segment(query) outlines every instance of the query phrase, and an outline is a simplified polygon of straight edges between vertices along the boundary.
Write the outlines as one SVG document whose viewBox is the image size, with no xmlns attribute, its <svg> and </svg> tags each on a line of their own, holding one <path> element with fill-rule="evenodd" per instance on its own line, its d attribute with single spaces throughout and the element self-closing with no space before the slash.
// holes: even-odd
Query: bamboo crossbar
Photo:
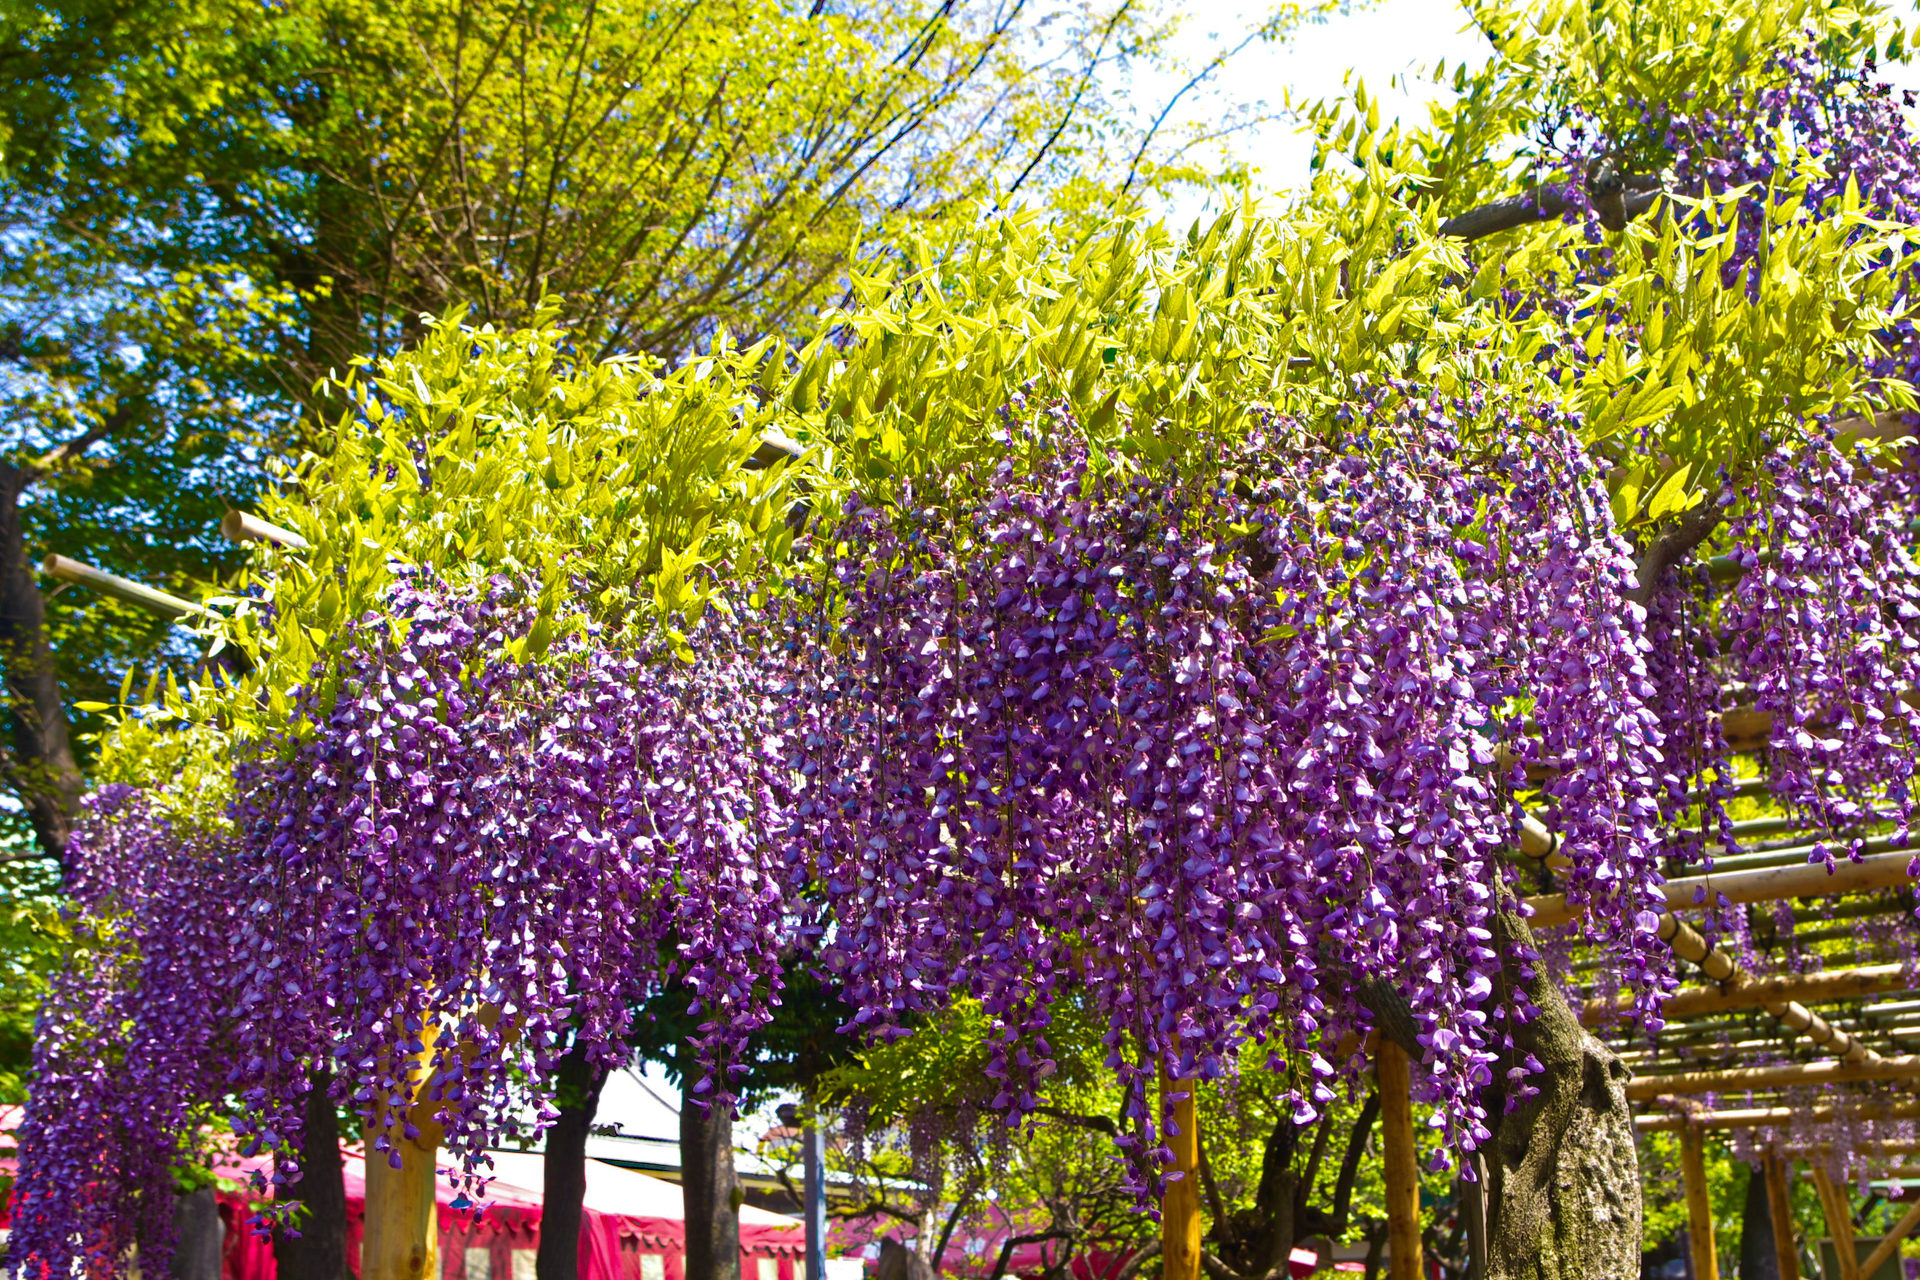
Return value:
<svg viewBox="0 0 1920 1280">
<path fill-rule="evenodd" d="M 1907 964 L 1895 963 L 1748 979 L 1733 987 L 1695 987 L 1681 990 L 1666 1002 L 1662 1014 L 1671 1020 L 1764 1007 L 1788 1001 L 1814 1004 L 1887 992 L 1903 991 L 1908 988 Z M 1581 1022 L 1591 1026 L 1632 1011 L 1632 997 L 1586 1000 L 1581 1011 Z"/>
<path fill-rule="evenodd" d="M 1631 1079 L 1624 1088 L 1630 1101 L 1646 1101 L 1660 1096 L 1718 1092 L 1742 1092 L 1755 1089 L 1902 1079 L 1920 1077 L 1920 1056 L 1910 1055 L 1860 1063 L 1833 1061 L 1691 1072 Z"/>
<path fill-rule="evenodd" d="M 1824 865 L 1810 864 L 1681 878 L 1669 882 L 1661 889 L 1669 911 L 1714 903 L 1716 893 L 1735 903 L 1771 901 L 1787 898 L 1826 896 L 1888 888 L 1913 882 L 1907 870 L 1913 855 L 1903 852 L 1866 858 L 1859 862 L 1840 861 L 1830 873 Z M 1586 914 L 1586 903 L 1570 903 L 1564 895 L 1540 895 L 1525 900 L 1532 909 L 1531 926 L 1541 928 L 1568 923 Z M 1704 890 L 1704 903 L 1695 904 L 1695 892 Z"/>
<path fill-rule="evenodd" d="M 1679 1131 L 1690 1123 L 1706 1129 L 1723 1130 L 1787 1125 L 1799 1117 L 1815 1123 L 1833 1120 L 1841 1114 L 1835 1107 L 1796 1108 L 1776 1106 L 1715 1111 L 1686 1116 L 1674 1114 L 1636 1116 L 1634 1122 L 1637 1133 Z M 1869 1121 L 1884 1121 L 1920 1118 L 1920 1101 L 1859 1110 L 1857 1118 Z"/>
<path fill-rule="evenodd" d="M 1885 1262 L 1896 1254 L 1902 1244 L 1920 1222 L 1920 1199 L 1916 1199 L 1892 1230 L 1887 1233 L 1868 1257 L 1860 1264 L 1859 1273 L 1862 1277 L 1872 1277 Z"/>
<path fill-rule="evenodd" d="M 202 606 L 164 592 L 59 555 L 55 554 L 47 557 L 42 567 L 49 576 L 88 587 L 102 594 L 170 619 L 206 613 Z"/>
<path fill-rule="evenodd" d="M 310 545 L 304 536 L 267 521 L 250 513 L 230 509 L 222 518 L 219 528 L 223 536 L 236 543 L 263 542 L 298 550 L 307 549 Z"/>
</svg>

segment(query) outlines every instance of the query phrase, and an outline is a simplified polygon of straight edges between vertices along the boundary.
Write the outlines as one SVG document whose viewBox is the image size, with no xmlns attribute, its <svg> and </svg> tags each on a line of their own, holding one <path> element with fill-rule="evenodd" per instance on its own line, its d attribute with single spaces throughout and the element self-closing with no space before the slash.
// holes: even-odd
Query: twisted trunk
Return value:
<svg viewBox="0 0 1920 1280">
<path fill-rule="evenodd" d="M 214 1188 L 208 1186 L 176 1196 L 173 1217 L 177 1246 L 169 1264 L 168 1273 L 174 1280 L 221 1280 L 223 1246 L 225 1233 Z"/>
<path fill-rule="evenodd" d="M 1490 1280 L 1635 1280 L 1640 1272 L 1641 1228 L 1640 1191 L 1632 1119 L 1623 1088 L 1629 1072 L 1616 1056 L 1583 1028 L 1556 985 L 1537 964 L 1529 978 L 1512 959 L 1503 960 L 1501 1004 L 1511 1009 L 1514 992 L 1525 991 L 1538 1008 L 1533 1021 L 1514 1030 L 1516 1058 L 1532 1053 L 1545 1070 L 1527 1081 L 1540 1091 L 1508 1114 L 1499 1089 L 1487 1101 L 1494 1135 L 1487 1156 L 1487 1275 Z M 1518 945 L 1533 950 L 1531 930 L 1516 914 L 1503 911 L 1495 924 L 1496 945 L 1505 957 Z"/>
</svg>

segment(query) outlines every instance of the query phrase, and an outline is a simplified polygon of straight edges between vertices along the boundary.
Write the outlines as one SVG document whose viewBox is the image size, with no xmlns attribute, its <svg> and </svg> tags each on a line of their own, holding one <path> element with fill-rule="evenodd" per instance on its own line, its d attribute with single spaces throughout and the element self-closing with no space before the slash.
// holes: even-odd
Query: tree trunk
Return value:
<svg viewBox="0 0 1920 1280">
<path fill-rule="evenodd" d="M 1761 1170 L 1753 1170 L 1749 1177 L 1744 1203 L 1741 1229 L 1739 1275 L 1742 1280 L 1781 1280 L 1766 1178 Z"/>
<path fill-rule="evenodd" d="M 301 1180 L 279 1192 L 280 1198 L 301 1201 L 304 1212 L 292 1231 L 276 1229 L 273 1240 L 278 1280 L 350 1280 L 346 1256 L 347 1216 L 337 1112 L 329 1095 L 331 1073 L 320 1071 L 313 1074 L 305 1106 L 300 1154 Z"/>
<path fill-rule="evenodd" d="M 169 1274 L 176 1280 L 221 1280 L 225 1228 L 220 1217 L 216 1192 L 211 1185 L 175 1197 L 173 1220 L 177 1246 L 169 1265 Z"/>
<path fill-rule="evenodd" d="M 20 498 L 35 477 L 33 471 L 0 462 L 0 665 L 4 670 L 10 727 L 11 775 L 44 854 L 63 861 L 83 783 L 71 746 L 62 695 L 45 629 L 44 602 L 24 543 L 20 515 Z"/>
<path fill-rule="evenodd" d="M 1515 991 L 1524 989 L 1538 1007 L 1533 1021 L 1515 1029 L 1516 1058 L 1532 1053 L 1546 1070 L 1527 1081 L 1540 1091 L 1508 1114 L 1497 1088 L 1488 1099 L 1493 1139 L 1487 1150 L 1487 1275 L 1490 1280 L 1636 1280 L 1640 1272 L 1641 1230 L 1640 1190 L 1631 1114 L 1624 1093 L 1626 1066 L 1582 1026 L 1542 964 L 1534 964 L 1532 978 L 1522 979 L 1514 962 L 1503 959 L 1501 1002 L 1510 1009 Z M 1504 958 L 1518 945 L 1533 949 L 1532 933 L 1517 915 L 1504 911 L 1497 920 L 1495 944 Z"/>
<path fill-rule="evenodd" d="M 702 1106 L 690 1091 L 700 1068 L 683 1054 L 681 1076 L 684 1085 L 680 1121 L 680 1136 L 686 1243 L 685 1280 L 740 1280 L 739 1191 L 733 1162 L 731 1109 L 726 1105 Z"/>
<path fill-rule="evenodd" d="M 543 1203 L 535 1271 L 536 1280 L 578 1280 L 580 1238 L 586 1182 L 586 1143 L 606 1073 L 590 1062 L 578 1045 L 562 1058 L 557 1068 L 555 1105 L 560 1114 L 547 1132 L 545 1142 Z"/>
</svg>

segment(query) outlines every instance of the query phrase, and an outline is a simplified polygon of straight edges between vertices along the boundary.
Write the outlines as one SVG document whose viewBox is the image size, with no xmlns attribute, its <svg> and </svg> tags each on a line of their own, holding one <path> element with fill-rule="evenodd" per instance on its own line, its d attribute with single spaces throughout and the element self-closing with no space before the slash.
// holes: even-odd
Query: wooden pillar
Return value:
<svg viewBox="0 0 1920 1280">
<path fill-rule="evenodd" d="M 1763 1166 L 1770 1220 L 1776 1253 L 1779 1280 L 1799 1280 L 1799 1259 L 1794 1237 L 1790 1191 L 1791 1159 L 1782 1152 L 1768 1151 Z"/>
<path fill-rule="evenodd" d="M 1841 1280 L 1859 1280 L 1860 1273 L 1852 1228 L 1850 1209 L 1845 1191 L 1833 1183 L 1818 1156 L 1810 1162 L 1812 1175 L 1822 1206 L 1829 1234 L 1835 1245 Z"/>
<path fill-rule="evenodd" d="M 1719 1280 L 1716 1245 L 1705 1169 L 1702 1132 L 1698 1126 L 1689 1124 L 1681 1130 L 1682 1172 L 1688 1211 L 1690 1255 L 1694 1280 Z"/>
<path fill-rule="evenodd" d="M 1165 1186 L 1162 1203 L 1162 1256 L 1164 1280 L 1200 1280 L 1201 1225 L 1198 1162 L 1198 1131 L 1194 1096 L 1195 1080 L 1173 1080 L 1163 1057 L 1161 1067 L 1161 1087 L 1163 1100 L 1171 1093 L 1184 1092 L 1187 1096 L 1173 1105 L 1171 1116 L 1172 1129 L 1165 1136 L 1165 1144 L 1174 1152 L 1173 1170 L 1183 1176 Z"/>
<path fill-rule="evenodd" d="M 1391 1280 L 1421 1280 L 1423 1272 L 1418 1198 L 1419 1180 L 1411 1104 L 1411 1070 L 1408 1057 L 1397 1045 L 1382 1039 L 1376 1054 L 1376 1072 L 1381 1104 L 1384 1170 Z"/>
<path fill-rule="evenodd" d="M 1859 1268 L 1861 1275 L 1871 1278 L 1886 1261 L 1897 1254 L 1901 1245 L 1920 1223 L 1920 1199 L 1916 1199 L 1896 1225 L 1885 1237 Z"/>
<path fill-rule="evenodd" d="M 373 1131 L 368 1134 L 366 1169 L 366 1200 L 359 1280 L 439 1280 L 438 1239 L 435 1193 L 436 1160 L 443 1129 L 431 1116 L 442 1104 L 419 1101 L 435 1036 L 431 1026 L 424 1038 L 426 1048 L 410 1064 L 407 1088 L 415 1100 L 408 1116 L 419 1135 L 409 1140 L 398 1127 L 391 1136 L 401 1161 L 398 1170 L 391 1166 L 389 1154 L 372 1150 Z"/>
</svg>

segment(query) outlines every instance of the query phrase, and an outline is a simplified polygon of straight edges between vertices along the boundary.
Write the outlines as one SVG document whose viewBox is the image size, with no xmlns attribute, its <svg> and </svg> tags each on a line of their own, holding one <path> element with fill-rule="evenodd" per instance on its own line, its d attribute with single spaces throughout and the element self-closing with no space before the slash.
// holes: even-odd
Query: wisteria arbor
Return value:
<svg viewBox="0 0 1920 1280">
<path fill-rule="evenodd" d="M 1549 185 L 1474 222 L 1440 222 L 1518 186 L 1516 170 L 1461 166 L 1512 127 L 1531 59 L 1629 55 L 1605 5 L 1504 28 L 1503 53 L 1442 132 L 1415 136 L 1332 120 L 1328 170 L 1285 219 L 1224 218 L 1180 242 L 1136 224 L 1072 245 L 1015 216 L 876 279 L 802 351 L 716 349 L 677 371 L 571 364 L 554 333 L 437 330 L 353 388 L 325 455 L 305 462 L 264 512 L 300 544 L 265 553 L 220 630 L 253 671 L 129 710 L 75 852 L 78 900 L 101 945 L 50 1004 L 15 1211 L 14 1257 L 106 1268 L 165 1252 L 164 1173 L 211 1108 L 291 1178 L 312 1082 L 355 1111 L 396 1170 L 441 1144 L 474 1163 L 544 1090 L 563 1051 L 618 1058 L 633 1006 L 673 969 L 697 995 L 713 1101 L 796 963 L 826 975 L 874 1036 L 963 995 L 982 1003 L 1001 1037 L 992 1104 L 1017 1120 L 1045 1101 L 1050 1007 L 1068 993 L 1104 1016 L 1109 1061 L 1131 1088 L 1120 1142 L 1143 1198 L 1174 1167 L 1172 1082 L 1221 1074 L 1253 1043 L 1288 1077 L 1302 1128 L 1382 1057 L 1403 1054 L 1448 1152 L 1486 1186 L 1488 1275 L 1637 1275 L 1640 1205 L 1624 1063 L 1582 1027 L 1521 905 L 1531 888 L 1615 979 L 1605 996 L 1652 1032 L 1675 981 L 1666 878 L 1736 849 L 1738 778 L 1758 763 L 1769 804 L 1831 865 L 1908 829 L 1920 623 L 1910 472 L 1893 439 L 1910 407 L 1913 145 L 1902 116 L 1858 69 L 1875 34 L 1846 15 L 1772 9 L 1732 33 L 1637 27 L 1695 99 L 1565 88 Z M 794 465 L 742 467 L 768 431 L 811 446 Z M 1742 704 L 1766 720 L 1757 758 L 1718 727 Z M 137 1128 L 109 1127 L 115 1097 L 145 1098 Z M 1551 885 L 1511 853 L 1552 852 Z"/>
</svg>

